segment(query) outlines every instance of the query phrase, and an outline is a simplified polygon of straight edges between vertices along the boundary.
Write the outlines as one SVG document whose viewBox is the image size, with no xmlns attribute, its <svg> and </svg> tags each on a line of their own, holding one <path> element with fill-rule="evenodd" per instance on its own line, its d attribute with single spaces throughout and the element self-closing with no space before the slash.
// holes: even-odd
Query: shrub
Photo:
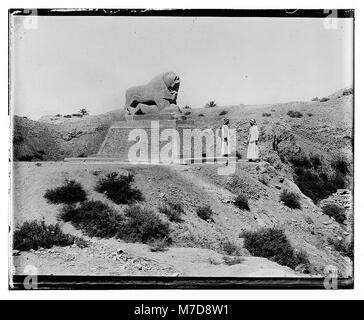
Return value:
<svg viewBox="0 0 364 320">
<path fill-rule="evenodd" d="M 212 108 L 217 106 L 218 105 L 214 102 L 216 101 L 211 100 L 213 101 L 209 101 L 205 106 L 207 108 Z"/>
<path fill-rule="evenodd" d="M 270 117 L 271 115 L 271 113 L 263 113 L 262 116 L 265 117 Z"/>
<path fill-rule="evenodd" d="M 191 114 L 191 111 L 188 111 L 183 114 L 187 116 Z"/>
<path fill-rule="evenodd" d="M 350 95 L 353 94 L 353 88 L 348 88 L 350 89 L 345 89 L 342 94 L 344 96 Z"/>
<path fill-rule="evenodd" d="M 346 184 L 345 179 L 341 174 L 330 175 L 321 168 L 314 168 L 310 169 L 300 168 L 294 168 L 294 181 L 300 189 L 305 195 L 309 197 L 316 203 L 320 200 L 325 198 L 337 190 L 337 189 L 344 188 Z"/>
<path fill-rule="evenodd" d="M 343 156 L 340 156 L 338 157 L 332 161 L 331 166 L 333 169 L 340 173 L 345 175 L 350 173 L 350 164 L 348 160 Z"/>
<path fill-rule="evenodd" d="M 66 180 L 64 185 L 60 187 L 53 189 L 48 189 L 44 195 L 44 196 L 50 203 L 57 204 L 63 203 L 66 204 L 71 204 L 84 201 L 86 200 L 86 193 L 80 183 L 79 183 L 74 180 Z"/>
<path fill-rule="evenodd" d="M 346 220 L 345 209 L 335 204 L 327 204 L 322 207 L 322 209 L 323 213 L 333 218 L 339 223 L 343 223 Z"/>
<path fill-rule="evenodd" d="M 21 226 L 16 228 L 14 232 L 13 239 L 13 249 L 22 251 L 26 251 L 32 249 L 36 250 L 39 248 L 50 248 L 53 246 L 66 246 L 70 245 L 75 244 L 81 247 L 84 247 L 88 245 L 87 241 L 81 238 L 68 234 L 63 233 L 58 223 L 54 225 L 46 225 L 44 221 L 39 221 L 35 220 L 31 222 L 24 222 Z"/>
<path fill-rule="evenodd" d="M 185 109 L 191 109 L 189 105 L 185 105 L 184 108 Z"/>
<path fill-rule="evenodd" d="M 66 222 L 71 222 L 74 227 L 83 231 L 87 235 L 91 237 L 109 238 L 115 236 L 118 232 L 121 225 L 124 220 L 124 218 L 113 209 L 100 201 L 85 201 L 80 206 L 70 205 L 64 206 L 58 216 L 58 218 Z"/>
<path fill-rule="evenodd" d="M 133 205 L 125 209 L 125 213 L 127 220 L 123 222 L 116 237 L 123 239 L 127 241 L 136 242 L 141 242 L 145 243 L 152 242 L 157 239 L 164 239 L 169 242 L 169 236 L 170 230 L 168 222 L 163 222 L 153 211 L 142 207 L 138 205 Z"/>
<path fill-rule="evenodd" d="M 238 246 L 234 243 L 228 240 L 227 240 L 222 243 L 221 247 L 224 252 L 229 255 L 240 255 L 240 247 Z"/>
<path fill-rule="evenodd" d="M 345 256 L 349 257 L 352 261 L 354 257 L 354 246 L 352 241 L 349 242 L 344 240 L 345 239 L 336 239 L 334 240 L 330 238 L 327 241 L 329 245 L 333 245 L 334 249 L 339 252 Z"/>
<path fill-rule="evenodd" d="M 287 115 L 291 117 L 292 118 L 300 118 L 304 115 L 301 112 L 297 111 L 296 111 L 291 110 L 287 112 Z"/>
<path fill-rule="evenodd" d="M 242 156 L 240 152 L 238 151 L 236 151 L 236 157 L 238 160 L 243 158 L 242 157 Z"/>
<path fill-rule="evenodd" d="M 240 257 L 236 257 L 235 255 L 235 257 L 223 256 L 223 259 L 224 263 L 230 266 L 242 263 L 244 260 L 244 259 Z"/>
<path fill-rule="evenodd" d="M 210 206 L 206 205 L 207 206 L 202 206 L 198 208 L 196 212 L 198 216 L 202 219 L 206 221 L 208 220 L 212 220 L 213 212 Z"/>
<path fill-rule="evenodd" d="M 322 165 L 322 161 L 320 155 L 315 155 L 311 154 L 309 160 L 312 165 L 312 166 L 317 167 L 321 166 Z"/>
<path fill-rule="evenodd" d="M 299 196 L 296 194 L 295 193 L 284 190 L 280 195 L 280 199 L 287 207 L 295 209 L 300 209 L 301 207 L 299 200 Z"/>
<path fill-rule="evenodd" d="M 221 116 L 226 115 L 228 112 L 229 111 L 223 110 L 218 114 Z"/>
<path fill-rule="evenodd" d="M 75 113 L 71 115 L 74 117 L 83 117 L 83 115 L 78 113 Z"/>
<path fill-rule="evenodd" d="M 319 98 L 318 97 L 314 97 L 314 99 L 313 97 L 311 101 L 319 101 Z"/>
<path fill-rule="evenodd" d="M 320 200 L 325 198 L 338 189 L 346 188 L 347 183 L 345 174 L 350 173 L 350 165 L 344 157 L 339 157 L 335 160 L 329 166 L 323 162 L 320 155 L 313 155 L 311 154 L 309 158 L 305 155 L 290 157 L 289 161 L 292 166 L 294 175 L 294 181 L 303 193 L 310 198 L 316 203 Z"/>
<path fill-rule="evenodd" d="M 204 117 L 204 114 L 198 114 L 199 117 Z"/>
<path fill-rule="evenodd" d="M 134 176 L 131 174 L 125 175 L 121 175 L 115 172 L 111 172 L 113 173 L 109 173 L 104 177 L 99 178 L 95 190 L 106 195 L 107 198 L 111 200 L 117 204 L 126 204 L 131 203 L 135 201 L 142 201 L 143 199 L 142 193 L 138 189 L 132 188 L 130 184 L 134 181 Z"/>
<path fill-rule="evenodd" d="M 331 99 L 327 98 L 329 97 L 324 97 L 320 99 L 320 102 L 325 102 Z"/>
<path fill-rule="evenodd" d="M 314 114 L 311 113 L 306 114 L 310 117 Z"/>
<path fill-rule="evenodd" d="M 151 252 L 163 252 L 167 250 L 167 248 L 168 244 L 167 244 L 165 239 L 158 239 L 149 244 L 149 248 Z"/>
<path fill-rule="evenodd" d="M 292 156 L 287 160 L 295 167 L 301 167 L 308 168 L 312 167 L 312 164 L 310 160 L 307 156 L 303 155 L 295 155 L 297 156 Z"/>
<path fill-rule="evenodd" d="M 184 214 L 184 210 L 182 205 L 178 202 L 176 202 L 168 201 L 166 204 L 162 205 L 159 209 L 160 212 L 167 216 L 170 221 L 172 222 L 176 222 L 178 223 L 183 221 L 182 216 Z"/>
<path fill-rule="evenodd" d="M 240 209 L 249 211 L 250 209 L 248 202 L 248 200 L 246 196 L 242 194 L 240 194 L 235 198 L 234 203 L 234 205 Z"/>
<path fill-rule="evenodd" d="M 310 264 L 305 253 L 294 250 L 282 230 L 274 228 L 264 228 L 257 231 L 245 231 L 240 236 L 244 238 L 245 248 L 253 255 L 267 258 L 275 262 L 289 267 L 293 269 L 299 265 L 304 264 Z"/>
<path fill-rule="evenodd" d="M 59 114 L 56 114 L 55 117 L 61 117 L 63 115 Z"/>
</svg>

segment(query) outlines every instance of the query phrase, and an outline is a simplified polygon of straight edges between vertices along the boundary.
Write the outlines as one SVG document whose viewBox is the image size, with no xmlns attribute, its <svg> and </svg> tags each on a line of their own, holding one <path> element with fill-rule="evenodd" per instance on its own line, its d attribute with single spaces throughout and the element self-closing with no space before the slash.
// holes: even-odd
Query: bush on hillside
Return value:
<svg viewBox="0 0 364 320">
<path fill-rule="evenodd" d="M 224 253 L 228 254 L 229 255 L 240 255 L 241 251 L 240 247 L 234 243 L 228 240 L 227 240 L 223 242 L 222 241 L 221 247 Z"/>
<path fill-rule="evenodd" d="M 287 112 L 287 115 L 292 118 L 300 118 L 304 115 L 301 112 L 297 111 L 295 111 L 291 110 Z"/>
<path fill-rule="evenodd" d="M 252 255 L 267 258 L 279 264 L 287 266 L 293 269 L 300 265 L 309 265 L 309 262 L 305 253 L 294 250 L 288 240 L 286 236 L 282 230 L 274 228 L 264 228 L 257 231 L 245 231 L 239 236 L 244 238 L 244 246 Z"/>
<path fill-rule="evenodd" d="M 170 221 L 172 222 L 176 222 L 178 223 L 183 221 L 182 215 L 184 214 L 184 210 L 182 204 L 178 202 L 168 201 L 166 203 L 162 205 L 159 209 L 160 212 L 167 216 Z"/>
<path fill-rule="evenodd" d="M 322 157 L 316 154 L 309 157 L 305 155 L 297 156 L 289 158 L 289 161 L 292 167 L 294 175 L 294 181 L 299 188 L 304 194 L 312 199 L 316 203 L 320 200 L 325 198 L 339 189 L 345 188 L 347 183 L 345 174 L 341 172 L 350 173 L 350 165 L 345 160 L 341 161 L 339 157 L 337 162 L 335 159 L 329 166 L 322 161 Z"/>
<path fill-rule="evenodd" d="M 157 239 L 150 243 L 149 244 L 149 250 L 152 252 L 163 252 L 167 250 L 168 250 L 168 244 L 165 239 Z"/>
<path fill-rule="evenodd" d="M 84 239 L 68 234 L 63 233 L 58 223 L 54 225 L 46 225 L 44 221 L 35 220 L 30 222 L 25 222 L 14 231 L 13 240 L 13 249 L 23 251 L 27 251 L 31 249 L 36 250 L 40 248 L 50 248 L 54 246 L 67 246 L 75 244 L 81 247 L 85 247 L 89 244 Z"/>
<path fill-rule="evenodd" d="M 343 239 L 336 239 L 334 240 L 330 238 L 327 241 L 329 245 L 332 245 L 336 251 L 340 252 L 343 255 L 349 257 L 353 262 L 354 254 L 354 244 L 351 240 L 350 242 Z"/>
<path fill-rule="evenodd" d="M 270 117 L 271 115 L 271 113 L 263 113 L 262 116 L 265 117 Z"/>
<path fill-rule="evenodd" d="M 218 114 L 221 116 L 226 115 L 228 112 L 229 111 L 223 110 Z"/>
<path fill-rule="evenodd" d="M 245 195 L 241 194 L 239 194 L 235 199 L 234 201 L 234 205 L 240 209 L 249 211 L 250 209 L 247 197 Z"/>
<path fill-rule="evenodd" d="M 292 156 L 287 160 L 295 167 L 311 168 L 312 166 L 312 164 L 309 158 L 305 155 L 295 155 L 297 156 Z"/>
<path fill-rule="evenodd" d="M 348 88 L 350 89 L 345 89 L 342 94 L 344 96 L 350 95 L 353 94 L 353 88 Z"/>
<path fill-rule="evenodd" d="M 187 116 L 191 114 L 191 111 L 188 111 L 183 114 Z"/>
<path fill-rule="evenodd" d="M 327 97 L 324 97 L 320 99 L 320 102 L 325 102 L 331 100 Z"/>
<path fill-rule="evenodd" d="M 333 218 L 339 223 L 343 223 L 346 220 L 345 209 L 335 204 L 327 204 L 322 207 L 322 209 L 323 213 Z"/>
<path fill-rule="evenodd" d="M 225 264 L 230 266 L 242 263 L 244 260 L 244 258 L 235 256 L 236 257 L 224 256 L 223 255 L 223 260 Z"/>
<path fill-rule="evenodd" d="M 284 190 L 280 195 L 280 199 L 284 204 L 286 206 L 293 209 L 300 209 L 301 207 L 301 206 L 298 195 L 292 192 L 290 192 L 286 190 Z"/>
<path fill-rule="evenodd" d="M 311 154 L 309 160 L 312 166 L 314 167 L 318 167 L 322 165 L 322 160 L 320 155 L 316 154 Z"/>
<path fill-rule="evenodd" d="M 123 222 L 118 232 L 117 237 L 124 240 L 132 242 L 141 242 L 146 243 L 155 241 L 157 239 L 166 239 L 166 242 L 170 240 L 169 236 L 170 232 L 169 224 L 167 222 L 163 222 L 153 211 L 142 207 L 138 205 L 133 205 L 125 209 L 125 215 L 127 218 L 127 220 Z"/>
<path fill-rule="evenodd" d="M 142 201 L 143 197 L 141 191 L 137 189 L 132 187 L 131 184 L 134 180 L 134 176 L 131 174 L 125 175 L 121 175 L 116 172 L 112 172 L 103 177 L 100 177 L 95 188 L 95 190 L 101 193 L 104 193 L 108 199 L 112 200 L 115 204 L 129 204 L 136 201 Z"/>
<path fill-rule="evenodd" d="M 87 235 L 91 237 L 107 238 L 114 237 L 119 231 L 121 225 L 124 220 L 124 218 L 113 209 L 100 201 L 85 201 L 78 206 L 72 205 L 67 205 L 62 208 L 58 216 L 58 218 L 66 222 L 71 222 L 76 229 L 80 229 Z"/>
<path fill-rule="evenodd" d="M 202 219 L 206 221 L 208 220 L 212 220 L 213 212 L 210 206 L 206 205 L 207 206 L 202 206 L 198 208 L 196 212 L 198 216 Z"/>
<path fill-rule="evenodd" d="M 294 168 L 294 181 L 299 188 L 304 194 L 312 199 L 316 203 L 320 200 L 325 198 L 339 189 L 345 188 L 346 184 L 346 181 L 344 176 L 340 174 L 336 174 L 330 175 L 320 168 L 318 169 L 314 169 Z"/>
<path fill-rule="evenodd" d="M 67 118 L 72 118 L 72 115 L 65 115 L 62 117 Z"/>
<path fill-rule="evenodd" d="M 63 186 L 52 189 L 48 189 L 44 195 L 44 196 L 50 203 L 57 204 L 63 203 L 64 204 L 71 204 L 79 202 L 85 201 L 87 197 L 86 193 L 81 184 L 73 180 L 66 180 Z"/>
<path fill-rule="evenodd" d="M 338 156 L 338 157 L 334 159 L 331 163 L 331 167 L 338 172 L 344 175 L 346 175 L 350 173 L 350 164 L 348 160 L 343 156 Z"/>
<path fill-rule="evenodd" d="M 198 114 L 199 117 L 204 117 L 204 114 Z"/>
<path fill-rule="evenodd" d="M 311 101 L 319 101 L 319 98 L 318 97 L 314 97 L 314 99 L 313 97 Z"/>
</svg>

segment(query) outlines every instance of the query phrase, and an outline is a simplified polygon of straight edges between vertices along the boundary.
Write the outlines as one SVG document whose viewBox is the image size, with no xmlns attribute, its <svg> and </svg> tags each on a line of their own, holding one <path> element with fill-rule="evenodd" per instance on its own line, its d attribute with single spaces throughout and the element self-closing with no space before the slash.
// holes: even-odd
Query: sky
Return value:
<svg viewBox="0 0 364 320">
<path fill-rule="evenodd" d="M 44 115 L 76 113 L 82 106 L 92 114 L 100 114 L 124 107 L 126 89 L 131 86 L 145 84 L 156 75 L 171 70 L 180 76 L 181 84 L 177 102 L 179 106 L 203 107 L 208 101 L 213 100 L 219 105 L 258 104 L 308 100 L 316 96 L 321 97 L 332 93 L 344 87 L 352 85 L 353 69 L 352 19 L 337 19 L 336 28 L 326 29 L 323 19 L 283 18 L 203 17 L 199 18 L 185 17 L 58 17 L 37 17 L 36 28 L 32 30 L 22 16 L 13 16 L 11 23 L 11 99 L 14 113 L 37 120 Z"/>
</svg>

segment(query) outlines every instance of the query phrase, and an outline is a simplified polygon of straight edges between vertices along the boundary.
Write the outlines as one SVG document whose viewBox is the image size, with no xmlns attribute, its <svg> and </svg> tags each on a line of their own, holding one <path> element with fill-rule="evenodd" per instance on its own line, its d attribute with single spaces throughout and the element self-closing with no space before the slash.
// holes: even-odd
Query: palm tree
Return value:
<svg viewBox="0 0 364 320">
<path fill-rule="evenodd" d="M 211 100 L 213 101 L 209 101 L 206 105 L 205 107 L 208 108 L 212 108 L 217 106 L 218 105 L 214 102 L 216 101 Z"/>
</svg>

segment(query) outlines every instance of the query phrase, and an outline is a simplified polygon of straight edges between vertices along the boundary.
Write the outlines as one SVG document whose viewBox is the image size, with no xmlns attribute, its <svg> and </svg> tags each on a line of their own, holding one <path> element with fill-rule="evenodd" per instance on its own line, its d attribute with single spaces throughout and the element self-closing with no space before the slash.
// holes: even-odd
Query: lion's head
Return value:
<svg viewBox="0 0 364 320">
<path fill-rule="evenodd" d="M 173 72 L 168 72 L 164 74 L 163 78 L 164 82 L 169 90 L 170 91 L 174 91 L 178 92 L 180 83 L 180 78 Z"/>
</svg>

